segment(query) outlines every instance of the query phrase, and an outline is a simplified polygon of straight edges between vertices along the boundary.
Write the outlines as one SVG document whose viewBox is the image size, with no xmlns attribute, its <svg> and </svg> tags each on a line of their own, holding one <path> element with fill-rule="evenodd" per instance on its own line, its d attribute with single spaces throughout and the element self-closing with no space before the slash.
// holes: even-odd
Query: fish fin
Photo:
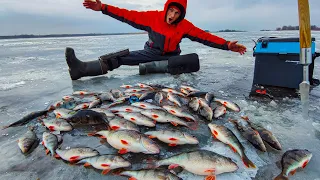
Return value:
<svg viewBox="0 0 320 180">
<path fill-rule="evenodd" d="M 169 138 L 170 141 L 177 141 L 179 139 L 173 138 Z"/>
<path fill-rule="evenodd" d="M 281 174 L 277 176 L 274 180 L 289 180 L 289 178 L 285 176 L 285 175 L 281 173 Z"/>
<path fill-rule="evenodd" d="M 110 165 L 108 164 L 101 164 L 102 167 L 110 167 Z"/>
<path fill-rule="evenodd" d="M 214 175 L 209 175 L 205 177 L 205 180 L 216 180 L 216 176 Z"/>
<path fill-rule="evenodd" d="M 132 117 L 132 118 L 129 119 L 132 121 L 136 121 L 136 119 Z"/>
<path fill-rule="evenodd" d="M 290 174 L 293 175 L 297 172 L 297 169 L 296 169 L 292 171 L 291 170 Z"/>
<path fill-rule="evenodd" d="M 46 150 L 46 154 L 47 156 L 50 152 L 47 148 Z"/>
<path fill-rule="evenodd" d="M 57 159 L 58 159 L 62 158 L 57 154 L 56 154 L 53 156 Z"/>
<path fill-rule="evenodd" d="M 121 140 L 121 142 L 122 144 L 127 146 L 128 145 L 130 144 L 125 140 Z"/>
<path fill-rule="evenodd" d="M 236 148 L 231 145 L 230 143 L 229 145 L 230 147 L 234 153 L 238 153 L 237 152 Z"/>
<path fill-rule="evenodd" d="M 106 139 L 108 138 L 104 136 L 100 136 L 101 139 Z"/>
<path fill-rule="evenodd" d="M 302 168 L 305 168 L 309 162 L 308 160 L 304 162 L 302 166 Z"/>
<path fill-rule="evenodd" d="M 178 126 L 178 124 L 174 122 L 170 122 L 172 125 L 177 126 Z"/>
<path fill-rule="evenodd" d="M 127 180 L 138 180 L 136 178 L 132 177 L 131 177 Z"/>
<path fill-rule="evenodd" d="M 153 121 L 155 125 L 157 122 L 156 120 Z"/>
<path fill-rule="evenodd" d="M 50 126 L 47 128 L 51 131 L 54 131 L 55 129 L 55 127 L 54 126 Z"/>
<path fill-rule="evenodd" d="M 73 156 L 68 159 L 70 160 L 68 161 L 73 162 L 78 160 L 80 156 Z"/>
<path fill-rule="evenodd" d="M 254 162 L 251 162 L 245 154 L 244 154 L 242 158 L 242 160 L 244 164 L 247 168 L 256 168 L 256 166 L 252 163 Z"/>
<path fill-rule="evenodd" d="M 127 149 L 126 149 L 123 148 L 119 150 L 118 153 L 121 154 L 126 154 L 128 152 Z"/>
<path fill-rule="evenodd" d="M 151 139 L 153 139 L 157 137 L 155 136 L 149 135 L 148 137 Z"/>
<path fill-rule="evenodd" d="M 111 129 L 114 130 L 119 130 L 121 128 L 118 126 L 111 126 Z"/>
<path fill-rule="evenodd" d="M 110 169 L 106 169 L 104 170 L 103 170 L 101 174 L 104 175 L 108 174 L 110 171 Z"/>
<path fill-rule="evenodd" d="M 181 165 L 176 164 L 172 164 L 168 166 L 168 169 L 171 169 L 169 170 L 174 169 L 180 166 Z"/>
<path fill-rule="evenodd" d="M 42 141 L 41 144 L 44 145 L 44 141 Z"/>
<path fill-rule="evenodd" d="M 95 136 L 95 133 L 88 133 L 87 136 Z"/>
<path fill-rule="evenodd" d="M 87 167 L 91 166 L 91 164 L 87 162 L 82 166 Z"/>
<path fill-rule="evenodd" d="M 176 111 L 172 110 L 170 110 L 170 113 L 175 114 L 176 114 Z M 176 104 L 176 103 L 175 102 L 175 104 Z"/>
<path fill-rule="evenodd" d="M 176 144 L 169 144 L 170 147 L 174 147 L 178 145 Z"/>
<path fill-rule="evenodd" d="M 194 121 L 194 119 L 187 117 L 183 117 L 188 121 Z"/>
</svg>

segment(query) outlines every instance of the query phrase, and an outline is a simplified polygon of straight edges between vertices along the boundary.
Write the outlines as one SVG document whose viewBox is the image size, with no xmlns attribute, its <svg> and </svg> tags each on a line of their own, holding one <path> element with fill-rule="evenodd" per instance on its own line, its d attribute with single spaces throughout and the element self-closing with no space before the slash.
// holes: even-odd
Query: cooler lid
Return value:
<svg viewBox="0 0 320 180">
<path fill-rule="evenodd" d="M 299 39 L 301 38 L 294 37 L 286 38 L 270 37 L 262 37 L 258 39 L 258 42 L 268 41 L 269 42 L 299 42 Z M 312 41 L 315 41 L 315 39 L 313 36 Z"/>
<path fill-rule="evenodd" d="M 259 41 L 257 42 L 255 47 L 254 48 L 254 55 L 257 54 L 266 54 L 264 53 L 271 54 L 269 53 L 276 54 L 300 54 L 300 45 L 299 38 L 285 38 L 267 37 L 263 37 L 257 40 Z M 315 38 L 312 38 L 311 49 L 313 55 L 315 52 Z"/>
</svg>

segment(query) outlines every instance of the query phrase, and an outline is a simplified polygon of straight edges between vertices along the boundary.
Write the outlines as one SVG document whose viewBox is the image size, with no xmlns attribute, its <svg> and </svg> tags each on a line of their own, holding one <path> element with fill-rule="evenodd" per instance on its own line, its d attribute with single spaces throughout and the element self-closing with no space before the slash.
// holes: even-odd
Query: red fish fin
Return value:
<svg viewBox="0 0 320 180">
<path fill-rule="evenodd" d="M 124 145 L 129 145 L 129 143 L 125 140 L 121 140 L 121 143 Z"/>
<path fill-rule="evenodd" d="M 113 130 L 117 130 L 121 128 L 118 126 L 111 126 L 112 131 Z"/>
<path fill-rule="evenodd" d="M 77 161 L 78 160 L 80 156 L 73 156 L 69 158 L 69 161 Z"/>
<path fill-rule="evenodd" d="M 208 175 L 210 176 L 206 176 L 205 179 L 206 180 L 216 180 L 216 176 L 214 175 Z"/>
<path fill-rule="evenodd" d="M 87 167 L 91 166 L 91 164 L 87 162 L 82 166 Z"/>
<path fill-rule="evenodd" d="M 152 139 L 156 138 L 156 136 L 149 135 L 148 137 Z"/>
<path fill-rule="evenodd" d="M 47 148 L 46 150 L 46 154 L 47 156 L 50 152 Z"/>
<path fill-rule="evenodd" d="M 244 164 L 247 168 L 256 168 L 256 166 L 252 163 L 254 162 L 252 162 L 248 159 L 246 155 L 245 154 L 242 158 L 242 160 Z"/>
<path fill-rule="evenodd" d="M 126 149 L 123 148 L 119 150 L 118 153 L 121 154 L 126 154 L 128 152 L 127 149 Z"/>
<path fill-rule="evenodd" d="M 133 110 L 128 108 L 124 110 L 127 112 L 133 112 Z"/>
<path fill-rule="evenodd" d="M 174 122 L 171 122 L 172 125 L 177 126 L 178 126 L 178 124 Z"/>
<path fill-rule="evenodd" d="M 95 133 L 88 133 L 87 136 L 95 136 Z"/>
<path fill-rule="evenodd" d="M 193 119 L 186 117 L 184 118 L 188 121 L 192 121 Z"/>
<path fill-rule="evenodd" d="M 156 119 L 160 117 L 159 116 L 154 114 L 151 116 Z"/>
<path fill-rule="evenodd" d="M 100 136 L 101 139 L 106 139 L 108 138 L 104 136 Z"/>
<path fill-rule="evenodd" d="M 106 169 L 102 171 L 102 175 L 105 175 L 109 173 L 110 171 L 110 169 Z"/>
<path fill-rule="evenodd" d="M 179 139 L 173 138 L 169 138 L 170 141 L 177 141 Z"/>
<path fill-rule="evenodd" d="M 170 165 L 169 165 L 168 169 L 171 169 L 169 170 L 174 169 L 180 166 L 177 164 L 172 164 Z"/>
<path fill-rule="evenodd" d="M 155 125 L 157 122 L 156 120 L 153 121 Z"/>
<path fill-rule="evenodd" d="M 291 170 L 290 174 L 293 175 L 296 173 L 297 169 L 296 169 L 292 171 Z"/>
<path fill-rule="evenodd" d="M 230 147 L 234 153 L 238 153 L 237 152 L 236 148 L 231 145 L 230 143 L 229 145 Z"/>
<path fill-rule="evenodd" d="M 131 177 L 127 180 L 138 180 L 136 178 L 132 177 Z"/>
<path fill-rule="evenodd" d="M 177 146 L 177 144 L 170 144 L 167 146 L 173 147 Z"/>
<path fill-rule="evenodd" d="M 309 161 L 307 159 L 307 162 L 306 160 L 302 166 L 302 168 L 305 168 L 307 165 Z"/>
<path fill-rule="evenodd" d="M 218 132 L 214 130 L 213 133 L 216 137 L 217 136 L 220 134 Z"/>
<path fill-rule="evenodd" d="M 169 111 L 173 114 L 176 114 L 176 111 L 172 110 Z M 175 102 L 175 104 L 176 104 L 176 103 Z"/>
<path fill-rule="evenodd" d="M 42 141 L 41 144 L 44 145 L 44 141 Z"/>
<path fill-rule="evenodd" d="M 134 118 L 130 118 L 131 121 L 136 121 L 136 119 Z"/>
<path fill-rule="evenodd" d="M 54 157 L 58 159 L 62 158 L 57 154 L 55 154 Z"/>
<path fill-rule="evenodd" d="M 102 167 L 110 167 L 110 165 L 108 164 L 101 164 Z"/>
<path fill-rule="evenodd" d="M 51 131 L 55 131 L 55 127 L 54 126 L 50 126 L 47 128 Z"/>
</svg>

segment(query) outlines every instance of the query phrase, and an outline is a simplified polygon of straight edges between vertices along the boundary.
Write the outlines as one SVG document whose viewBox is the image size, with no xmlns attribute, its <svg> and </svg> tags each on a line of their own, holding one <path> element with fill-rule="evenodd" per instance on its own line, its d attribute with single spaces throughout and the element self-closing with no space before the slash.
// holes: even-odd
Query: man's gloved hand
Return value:
<svg viewBox="0 0 320 180">
<path fill-rule="evenodd" d="M 102 4 L 100 0 L 84 0 L 83 5 L 85 8 L 90 9 L 96 11 L 101 11 L 101 6 Z"/>
<path fill-rule="evenodd" d="M 246 47 L 244 45 L 238 44 L 237 45 L 238 41 L 231 41 L 228 45 L 228 49 L 234 52 L 238 52 L 242 55 L 245 54 L 246 50 Z"/>
</svg>

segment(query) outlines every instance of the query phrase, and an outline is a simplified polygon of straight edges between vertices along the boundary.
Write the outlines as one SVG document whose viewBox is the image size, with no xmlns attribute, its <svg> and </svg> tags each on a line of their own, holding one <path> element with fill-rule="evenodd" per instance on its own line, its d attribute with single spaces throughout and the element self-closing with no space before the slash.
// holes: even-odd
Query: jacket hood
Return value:
<svg viewBox="0 0 320 180">
<path fill-rule="evenodd" d="M 167 0 L 166 4 L 165 2 L 164 11 L 164 17 L 165 21 L 166 16 L 169 6 L 174 5 L 178 7 L 180 9 L 181 13 L 180 17 L 172 24 L 176 24 L 180 22 L 185 18 L 187 7 L 187 0 Z"/>
</svg>

